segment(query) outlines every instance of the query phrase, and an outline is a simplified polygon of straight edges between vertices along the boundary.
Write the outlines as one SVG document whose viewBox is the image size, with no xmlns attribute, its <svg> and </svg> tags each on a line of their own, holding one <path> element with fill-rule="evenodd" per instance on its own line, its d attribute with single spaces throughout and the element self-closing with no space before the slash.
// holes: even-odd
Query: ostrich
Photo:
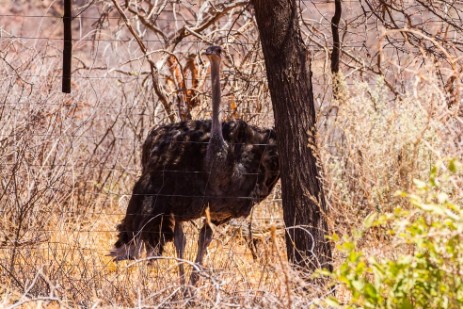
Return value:
<svg viewBox="0 0 463 309">
<path fill-rule="evenodd" d="M 221 96 L 220 80 L 221 46 L 212 46 L 207 48 L 205 54 L 209 59 L 211 66 L 212 98 L 212 120 L 194 120 L 165 125 L 153 129 L 145 140 L 142 151 L 142 175 L 136 183 L 124 218 L 118 226 L 119 236 L 110 254 L 116 261 L 139 258 L 144 247 L 147 257 L 161 255 L 166 242 L 173 241 L 178 259 L 183 259 L 186 240 L 183 230 L 183 222 L 207 216 L 199 233 L 198 250 L 195 262 L 201 267 L 205 252 L 212 239 L 212 231 L 210 223 L 217 225 L 225 223 L 233 218 L 248 216 L 253 206 L 261 201 L 269 195 L 280 175 L 275 133 L 273 129 L 265 129 L 250 125 L 243 121 L 232 121 L 221 123 L 219 116 Z M 200 277 L 194 268 L 189 281 L 193 286 Z M 179 263 L 180 283 L 185 284 L 183 263 Z"/>
</svg>

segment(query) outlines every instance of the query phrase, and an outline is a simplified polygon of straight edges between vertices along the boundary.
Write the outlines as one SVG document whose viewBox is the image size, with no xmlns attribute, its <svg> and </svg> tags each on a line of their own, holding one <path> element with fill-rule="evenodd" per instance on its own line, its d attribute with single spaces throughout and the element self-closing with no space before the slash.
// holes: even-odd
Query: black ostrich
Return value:
<svg viewBox="0 0 463 309">
<path fill-rule="evenodd" d="M 248 216 L 253 206 L 268 196 L 280 176 L 275 130 L 255 127 L 243 121 L 220 122 L 219 114 L 221 97 L 220 80 L 221 47 L 211 46 L 205 52 L 211 63 L 212 101 L 212 120 L 186 121 L 162 126 L 152 129 L 143 146 L 142 157 L 142 175 L 134 186 L 125 217 L 118 226 L 119 233 L 117 242 L 110 254 L 115 260 L 134 259 L 139 257 L 144 246 L 147 256 L 158 256 L 162 254 L 164 243 L 173 240 L 178 258 L 183 259 L 184 250 L 186 241 L 182 226 L 183 222 L 206 216 L 199 235 L 198 250 L 195 263 L 201 265 L 206 249 L 212 239 L 212 230 L 209 223 L 222 224 L 233 218 Z M 180 281 L 185 284 L 183 263 L 179 263 Z M 194 285 L 198 279 L 198 274 L 194 269 L 189 282 Z"/>
</svg>

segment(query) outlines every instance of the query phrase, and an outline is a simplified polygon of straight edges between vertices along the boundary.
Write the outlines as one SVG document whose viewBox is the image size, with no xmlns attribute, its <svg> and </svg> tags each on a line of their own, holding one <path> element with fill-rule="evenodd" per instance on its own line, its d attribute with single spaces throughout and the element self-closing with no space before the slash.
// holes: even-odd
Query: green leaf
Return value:
<svg viewBox="0 0 463 309">
<path fill-rule="evenodd" d="M 406 300 L 405 298 L 401 304 L 400 303 L 400 308 L 403 309 L 412 309 L 414 308 L 413 305 L 407 297 Z"/>
<path fill-rule="evenodd" d="M 367 228 L 369 228 L 376 225 L 375 223 L 377 218 L 377 214 L 376 213 L 372 213 L 368 215 L 364 221 L 364 226 Z"/>
<path fill-rule="evenodd" d="M 351 285 L 356 289 L 354 290 L 361 291 L 362 291 L 365 284 L 363 281 L 357 280 L 353 280 L 351 283 Z"/>
<path fill-rule="evenodd" d="M 340 302 L 335 298 L 331 296 L 330 296 L 326 298 L 325 301 L 328 306 L 328 307 L 332 307 L 336 308 L 341 307 Z"/>
<path fill-rule="evenodd" d="M 453 159 L 449 161 L 448 166 L 449 171 L 453 173 L 457 173 L 457 172 L 459 168 L 459 163 L 455 160 Z"/>
</svg>

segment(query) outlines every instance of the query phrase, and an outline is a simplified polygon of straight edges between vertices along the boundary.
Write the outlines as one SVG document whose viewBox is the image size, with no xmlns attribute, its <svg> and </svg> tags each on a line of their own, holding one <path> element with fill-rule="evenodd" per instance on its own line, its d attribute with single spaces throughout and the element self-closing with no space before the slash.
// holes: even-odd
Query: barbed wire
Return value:
<svg viewBox="0 0 463 309">
<path fill-rule="evenodd" d="M 48 251 L 58 251 L 56 252 L 73 250 L 92 251 L 99 253 L 105 253 L 106 256 L 112 248 L 108 246 L 108 249 L 101 249 L 101 246 L 89 247 L 82 247 L 78 246 L 73 243 L 67 243 L 51 241 L 38 241 L 38 244 L 22 244 L 20 243 L 16 245 L 12 244 L 4 243 L 3 245 L 0 241 L 0 251 L 10 250 L 13 248 L 21 250 Z M 269 223 L 269 228 L 272 226 L 277 226 L 277 229 L 282 230 L 284 229 L 276 225 L 281 225 L 276 222 L 274 223 Z M 101 231 L 101 233 L 113 233 L 113 232 Z M 242 226 L 232 226 L 238 229 Z M 270 231 L 264 231 L 264 233 L 270 234 Z M 50 232 L 57 232 L 52 230 L 47 230 Z M 61 232 L 70 232 L 68 230 Z M 153 235 L 157 232 L 152 232 Z M 71 232 L 72 233 L 79 233 L 77 232 Z M 115 232 L 119 231 L 114 231 Z"/>
<path fill-rule="evenodd" d="M 127 81 L 140 80 L 144 80 L 146 77 L 138 76 L 134 76 L 126 77 L 125 75 L 121 76 L 88 76 L 74 75 L 72 79 L 97 80 L 111 79 Z M 220 78 L 221 82 L 240 82 L 259 83 L 266 82 L 267 78 L 262 76 L 262 79 L 257 80 L 249 79 L 244 77 L 242 78 Z M 25 74 L 20 77 L 26 77 L 42 78 L 51 77 L 57 79 L 61 79 L 61 75 L 43 75 L 29 74 Z M 312 85 L 319 86 L 331 86 L 331 83 L 321 83 L 316 81 L 312 83 Z M 184 81 L 191 81 L 195 80 L 200 81 L 208 81 L 208 78 L 196 78 L 198 79 L 185 78 Z M 378 83 L 370 82 L 364 82 L 370 85 L 374 85 Z M 350 82 L 352 83 L 347 82 L 346 85 L 353 85 L 356 83 Z M 9 104 L 4 102 L 0 102 L 0 105 Z M 25 102 L 16 102 L 19 104 L 25 104 Z M 231 94 L 225 96 L 231 96 Z"/>
<path fill-rule="evenodd" d="M 29 212 L 31 214 L 47 214 L 52 213 L 56 215 L 74 215 L 97 216 L 132 216 L 141 215 L 136 213 L 116 212 L 94 211 L 89 211 L 77 210 L 73 211 L 65 210 L 47 209 L 47 210 L 38 209 L 34 209 Z M 272 198 L 265 201 L 272 203 L 276 202 L 277 203 L 281 203 L 283 199 L 279 198 Z M 253 221 L 267 221 L 270 219 L 268 218 L 257 217 L 259 218 L 253 218 Z M 11 210 L 0 209 L 0 214 L 5 214 L 11 212 Z M 128 194 L 128 196 L 130 195 L 132 194 Z"/>
<path fill-rule="evenodd" d="M 48 15 L 30 14 L 0 14 L 0 17 L 10 17 L 33 18 L 46 18 L 59 19 L 63 19 L 63 16 Z M 103 19 L 112 20 L 119 20 L 123 19 L 119 16 L 118 17 L 106 16 L 84 16 L 79 13 L 77 15 L 72 17 L 72 19 L 80 19 L 99 20 Z M 169 21 L 186 22 L 197 22 L 197 19 L 175 18 L 168 18 L 157 15 L 152 19 L 157 20 Z M 307 2 L 314 5 L 318 5 L 335 4 L 334 0 L 325 0 L 321 1 L 313 0 L 298 0 L 302 2 Z M 343 3 L 360 3 L 360 0 L 343 0 Z M 135 19 L 139 18 L 135 16 L 133 17 L 129 17 L 129 19 Z"/>
<path fill-rule="evenodd" d="M 0 17 L 7 17 L 14 18 L 12 17 L 18 18 L 16 17 L 23 18 L 42 18 L 46 19 L 47 18 L 61 20 L 64 18 L 62 16 L 44 15 L 37 15 L 15 14 L 0 14 Z M 156 21 L 160 20 L 162 21 L 177 22 L 197 22 L 200 20 L 195 19 L 173 18 L 157 17 L 152 20 Z M 109 20 L 121 20 L 121 17 L 114 17 L 106 16 L 102 17 L 82 16 L 77 16 L 72 19 L 93 20 L 102 20 L 100 19 Z M 441 23 L 446 21 L 438 19 L 428 19 L 422 23 Z M 138 16 L 131 16 L 127 19 L 138 19 Z M 359 2 L 355 1 L 347 1 L 343 0 L 343 3 L 350 2 L 350 3 Z M 458 21 L 461 19 L 455 18 L 449 18 L 452 20 Z M 334 4 L 334 0 L 332 3 Z"/>
<path fill-rule="evenodd" d="M 49 41 L 64 42 L 63 38 L 55 37 L 39 37 L 20 35 L 4 35 L 0 28 L 0 39 L 11 40 L 36 40 Z M 84 43 L 114 42 L 127 43 L 131 43 L 136 41 L 132 38 L 124 39 L 108 39 L 99 37 L 97 38 L 73 38 L 71 42 Z M 369 46 L 362 41 L 358 41 L 358 45 L 352 45 L 351 43 L 348 45 L 342 45 L 341 48 L 368 48 Z M 200 40 L 188 40 L 184 39 L 181 44 L 190 44 L 204 45 L 205 43 Z M 152 39 L 140 38 L 145 43 L 165 43 L 165 41 L 160 39 Z M 310 51 L 325 51 L 331 48 L 331 46 L 326 46 L 325 48 L 308 46 L 307 49 Z M 233 42 L 234 45 L 255 46 L 255 43 L 251 42 Z M 457 33 L 461 33 L 457 30 L 446 30 L 445 34 Z M 384 46 L 381 48 L 385 49 L 390 48 L 397 49 L 397 47 L 393 46 Z M 177 51 L 175 52 L 180 54 L 184 53 L 192 53 L 188 51 Z M 331 37 L 329 35 L 325 37 L 328 39 Z M 459 41 L 454 41 L 459 43 Z"/>
<path fill-rule="evenodd" d="M 47 233 L 45 232 L 54 233 L 62 232 L 69 233 L 118 233 L 122 231 L 115 229 L 73 229 L 65 228 L 61 229 L 45 228 L 29 228 L 26 230 L 28 234 L 35 233 Z M 253 221 L 260 221 L 270 226 L 283 226 L 283 219 L 277 220 L 270 217 L 267 218 L 253 218 L 252 222 Z M 134 230 L 124 229 L 123 232 L 135 233 L 154 234 L 162 234 L 165 232 L 159 231 L 146 229 L 140 230 L 138 229 Z M 225 228 L 230 227 L 235 228 L 239 228 L 248 229 L 248 222 L 242 224 L 236 223 L 231 224 L 229 223 L 220 224 L 219 226 Z M 187 221 L 191 223 L 191 227 L 198 230 L 201 228 L 192 223 L 192 219 Z M 0 249 L 5 248 L 5 241 L 0 241 Z M 129 214 L 114 214 L 114 216 L 129 216 Z M 180 216 L 173 216 L 177 218 L 183 218 Z M 16 247 L 21 247 L 20 244 L 19 242 Z M 15 244 L 10 243 L 11 247 Z M 54 214 L 60 212 L 51 212 Z M 196 219 L 200 220 L 203 218 L 198 218 Z M 259 228 L 260 233 L 262 228 Z M 38 239 L 37 241 L 39 244 L 40 242 Z M 134 216 L 138 216 L 135 213 Z M 268 232 L 265 229 L 264 232 Z M 65 243 L 59 243 L 64 245 Z M 71 242 L 69 245 L 73 245 Z"/>
</svg>

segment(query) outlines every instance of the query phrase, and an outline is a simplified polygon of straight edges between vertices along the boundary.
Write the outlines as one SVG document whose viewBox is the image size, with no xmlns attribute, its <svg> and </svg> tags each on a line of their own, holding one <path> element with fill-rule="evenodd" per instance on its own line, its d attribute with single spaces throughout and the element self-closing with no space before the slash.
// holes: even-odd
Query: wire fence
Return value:
<svg viewBox="0 0 463 309">
<path fill-rule="evenodd" d="M 105 16 L 104 19 L 114 22 L 107 33 L 85 32 L 86 26 L 75 25 L 84 33 L 72 41 L 76 43 L 72 95 L 60 94 L 56 88 L 57 82 L 62 76 L 60 59 L 63 40 L 60 31 L 44 27 L 23 33 L 24 29 L 8 27 L 16 19 L 28 19 L 60 22 L 62 17 L 43 14 L 0 14 L 0 52 L 0 204 L 0 273 L 11 278 L 18 276 L 15 272 L 25 266 L 24 261 L 38 261 L 36 265 L 53 265 L 65 261 L 68 266 L 79 267 L 83 265 L 106 270 L 111 258 L 106 257 L 119 232 L 116 227 L 122 217 L 141 215 L 125 212 L 133 188 L 141 170 L 140 154 L 144 139 L 153 126 L 168 123 L 172 113 L 178 118 L 177 102 L 181 91 L 193 90 L 198 102 L 189 101 L 193 119 L 210 118 L 208 66 L 198 60 L 190 68 L 186 58 L 192 54 L 196 54 L 211 41 L 225 42 L 231 48 L 221 77 L 224 101 L 223 114 L 231 118 L 243 118 L 254 124 L 273 126 L 273 116 L 264 67 L 256 37 L 241 29 L 243 37 L 230 35 L 223 29 L 212 29 L 207 37 L 189 36 L 181 41 L 181 46 L 168 53 L 161 51 L 164 59 L 155 58 L 161 85 L 172 110 L 170 116 L 153 90 L 152 72 L 134 40 L 117 23 L 119 16 Z M 369 89 L 386 88 L 391 75 L 392 81 L 405 80 L 419 64 L 410 62 L 409 66 L 395 66 L 393 62 L 378 68 L 378 32 L 369 33 L 365 22 L 364 27 L 346 26 L 345 39 L 342 45 L 346 87 L 354 91 L 363 85 Z M 313 56 L 313 82 L 318 109 L 319 128 L 337 119 L 336 104 L 332 102 L 328 55 L 331 47 L 330 15 L 322 9 L 334 1 L 307 1 L 303 4 L 319 6 L 320 10 L 307 18 L 304 37 Z M 231 251 L 230 255 L 245 260 L 250 254 L 243 243 L 234 246 L 230 240 L 238 233 L 248 235 L 249 231 L 268 239 L 276 227 L 279 241 L 283 242 L 284 229 L 281 205 L 281 193 L 279 186 L 255 209 L 252 218 L 217 230 L 217 243 Z M 205 194 L 171 193 L 161 192 L 140 195 L 147 197 L 165 197 L 187 199 L 253 201 L 259 199 L 251 195 L 227 195 L 219 197 Z M 346 142 L 342 132 L 321 130 L 324 143 L 321 148 L 336 151 Z M 140 40 L 150 45 L 148 51 L 163 50 L 165 40 L 147 35 Z M 179 170 L 168 168 L 163 173 L 203 176 L 210 175 L 199 169 Z M 159 16 L 158 21 L 184 24 L 197 22 L 191 18 L 178 19 Z M 74 20 L 97 22 L 101 16 L 84 16 L 78 13 Z M 400 53 L 398 45 L 385 41 L 382 50 Z M 89 263 L 85 254 L 101 258 L 105 263 Z M 402 52 L 412 55 L 425 52 L 408 46 Z M 384 94 L 380 91 L 366 91 L 374 100 Z M 270 146 L 266 143 L 247 143 L 240 147 Z M 33 41 L 51 42 L 54 46 L 30 45 Z M 206 141 L 176 141 L 180 143 L 207 145 Z M 178 57 L 178 62 L 166 60 L 171 53 Z M 250 177 L 259 177 L 259 172 L 242 173 Z M 440 24 L 439 20 L 425 19 L 429 24 Z M 358 5 L 360 1 L 343 1 L 344 4 Z M 191 235 L 197 234 L 198 227 L 193 224 Z M 352 111 L 350 116 L 354 119 L 360 111 Z M 345 176 L 357 180 L 357 173 Z M 261 264 L 267 266 L 264 253 Z M 176 67 L 182 67 L 181 74 L 177 74 Z M 87 280 L 100 275 L 92 273 Z M 267 247 L 276 247 L 270 240 Z M 455 28 L 447 34 L 458 33 Z M 385 81 L 377 77 L 383 73 Z M 82 250 L 84 257 L 77 256 Z"/>
</svg>

